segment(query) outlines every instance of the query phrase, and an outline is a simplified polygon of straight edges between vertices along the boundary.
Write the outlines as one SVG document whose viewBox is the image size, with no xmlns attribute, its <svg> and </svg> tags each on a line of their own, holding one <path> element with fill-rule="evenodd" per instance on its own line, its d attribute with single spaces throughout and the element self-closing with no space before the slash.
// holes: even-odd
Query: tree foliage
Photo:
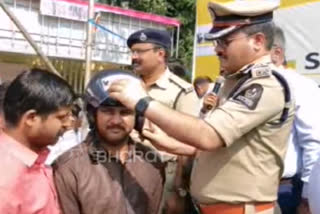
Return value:
<svg viewBox="0 0 320 214">
<path fill-rule="evenodd" d="M 179 58 L 187 69 L 190 71 L 192 67 L 193 45 L 194 32 L 195 24 L 195 18 L 196 0 L 130 0 L 126 1 L 122 0 L 98 0 L 98 2 L 120 7 L 126 5 L 130 8 L 136 10 L 162 15 L 179 19 L 182 22 L 180 34 L 179 49 Z"/>
<path fill-rule="evenodd" d="M 167 0 L 167 12 L 165 15 L 170 17 L 174 17 L 180 20 L 182 24 L 181 29 L 179 45 L 179 57 L 187 68 L 191 70 L 192 66 L 193 48 L 194 34 L 196 11 L 195 13 L 196 4 L 194 0 Z"/>
</svg>

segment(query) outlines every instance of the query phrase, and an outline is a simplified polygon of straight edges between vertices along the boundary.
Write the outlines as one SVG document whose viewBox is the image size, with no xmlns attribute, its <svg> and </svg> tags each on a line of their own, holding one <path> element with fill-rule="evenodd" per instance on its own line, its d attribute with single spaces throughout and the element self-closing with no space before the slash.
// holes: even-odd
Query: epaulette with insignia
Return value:
<svg viewBox="0 0 320 214">
<path fill-rule="evenodd" d="M 244 105 L 251 110 L 254 110 L 259 102 L 263 92 L 263 87 L 259 84 L 253 84 L 243 89 L 232 98 L 232 101 L 239 103 Z"/>
<path fill-rule="evenodd" d="M 272 74 L 272 70 L 269 64 L 254 64 L 256 65 L 252 66 L 250 70 L 251 70 L 251 78 L 259 78 L 270 77 Z"/>
<path fill-rule="evenodd" d="M 186 93 L 189 93 L 193 91 L 193 86 L 189 83 L 172 73 L 171 73 L 169 77 L 169 79 L 179 87 L 183 89 Z"/>
</svg>

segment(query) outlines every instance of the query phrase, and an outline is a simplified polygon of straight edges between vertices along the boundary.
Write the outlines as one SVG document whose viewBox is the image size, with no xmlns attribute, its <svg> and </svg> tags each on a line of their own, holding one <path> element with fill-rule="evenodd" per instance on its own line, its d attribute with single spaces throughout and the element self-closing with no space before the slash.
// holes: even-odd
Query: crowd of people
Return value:
<svg viewBox="0 0 320 214">
<path fill-rule="evenodd" d="M 213 42 L 214 50 L 220 61 L 221 78 L 213 82 L 209 77 L 197 77 L 192 85 L 178 76 L 183 72 L 174 72 L 168 67 L 171 43 L 170 33 L 162 30 L 146 29 L 137 31 L 130 35 L 127 42 L 132 58 L 132 72 L 119 69 L 98 71 L 90 80 L 82 96 L 76 97 L 70 85 L 60 77 L 45 70 L 31 69 L 20 74 L 12 81 L 0 84 L 0 165 L 2 171 L 0 177 L 0 213 L 9 214 L 208 214 L 320 214 L 319 201 L 317 197 L 320 193 L 320 126 L 319 122 L 320 90 L 316 83 L 287 67 L 285 55 L 286 43 L 284 32 L 273 21 L 273 11 L 279 6 L 277 1 L 255 1 L 209 2 L 208 7 L 214 25 L 204 39 Z"/>
</svg>

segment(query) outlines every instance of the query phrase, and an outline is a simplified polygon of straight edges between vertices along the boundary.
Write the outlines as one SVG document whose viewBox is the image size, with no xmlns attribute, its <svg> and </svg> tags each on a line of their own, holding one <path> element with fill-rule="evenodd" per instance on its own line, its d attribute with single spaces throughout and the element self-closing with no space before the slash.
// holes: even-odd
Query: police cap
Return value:
<svg viewBox="0 0 320 214">
<path fill-rule="evenodd" d="M 137 31 L 130 35 L 128 39 L 127 40 L 127 44 L 130 49 L 131 47 L 131 46 L 137 43 L 150 43 L 158 45 L 166 49 L 170 49 L 171 45 L 171 40 L 170 36 L 168 32 L 163 30 L 149 29 L 145 29 L 143 30 Z"/>
<path fill-rule="evenodd" d="M 273 11 L 279 6 L 279 2 L 274 0 L 244 0 L 240 1 L 235 1 L 223 3 L 219 2 L 208 2 L 208 9 L 211 16 L 213 22 L 213 26 L 209 33 L 205 34 L 205 40 L 214 40 L 225 36 L 235 31 L 243 26 L 268 22 L 272 21 L 273 15 Z"/>
</svg>

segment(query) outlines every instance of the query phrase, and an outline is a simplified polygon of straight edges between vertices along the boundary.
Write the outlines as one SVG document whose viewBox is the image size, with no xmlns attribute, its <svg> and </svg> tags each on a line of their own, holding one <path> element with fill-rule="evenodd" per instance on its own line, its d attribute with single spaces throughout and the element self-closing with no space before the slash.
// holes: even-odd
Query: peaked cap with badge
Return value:
<svg viewBox="0 0 320 214">
<path fill-rule="evenodd" d="M 263 23 L 272 21 L 273 15 L 273 11 L 279 6 L 279 2 L 275 0 L 249 0 L 235 1 L 223 3 L 212 1 L 208 3 L 208 9 L 211 16 L 213 22 L 213 26 L 209 33 L 205 34 L 205 40 L 214 40 L 228 35 L 244 26 Z"/>
<path fill-rule="evenodd" d="M 154 44 L 159 45 L 166 49 L 170 49 L 171 45 L 171 38 L 168 32 L 163 30 L 151 29 L 144 29 L 135 32 L 129 36 L 129 37 L 127 40 L 127 45 L 130 49 L 131 47 L 131 46 L 137 43 L 150 43 Z"/>
</svg>

